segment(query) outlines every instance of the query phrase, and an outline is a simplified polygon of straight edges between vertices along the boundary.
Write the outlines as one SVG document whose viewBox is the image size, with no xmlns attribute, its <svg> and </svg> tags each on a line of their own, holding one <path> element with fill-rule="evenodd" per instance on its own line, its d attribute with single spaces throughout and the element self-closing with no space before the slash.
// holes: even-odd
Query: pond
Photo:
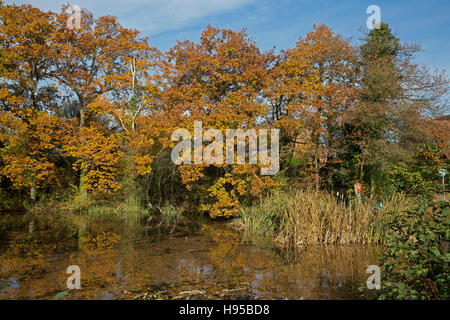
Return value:
<svg viewBox="0 0 450 320">
<path fill-rule="evenodd" d="M 193 223 L 180 224 L 173 228 L 158 228 L 150 226 L 129 226 L 109 220 L 99 220 L 75 231 L 56 215 L 50 215 L 48 221 L 30 219 L 26 214 L 2 214 L 0 225 L 0 299 L 52 299 L 59 293 L 65 291 L 63 299 L 356 299 L 361 298 L 358 287 L 367 280 L 366 267 L 378 263 L 379 246 L 313 246 L 287 250 L 277 248 L 267 239 L 236 231 L 225 222 L 218 222 L 202 219 Z M 66 283 L 71 274 L 65 273 L 71 264 L 80 267 L 81 290 L 67 290 Z"/>
</svg>

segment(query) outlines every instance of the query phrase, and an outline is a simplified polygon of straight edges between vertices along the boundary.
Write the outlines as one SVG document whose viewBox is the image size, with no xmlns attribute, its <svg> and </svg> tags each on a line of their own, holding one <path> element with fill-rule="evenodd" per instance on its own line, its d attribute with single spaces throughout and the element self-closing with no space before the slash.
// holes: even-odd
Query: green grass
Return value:
<svg viewBox="0 0 450 320">
<path fill-rule="evenodd" d="M 28 211 L 35 214 L 48 213 L 60 213 L 77 217 L 75 220 L 81 219 L 80 216 L 84 216 L 97 219 L 105 218 L 108 219 L 115 219 L 131 225 L 145 222 L 149 215 L 149 211 L 142 202 L 139 196 L 133 193 L 120 198 L 108 199 L 97 199 L 86 193 L 75 190 L 70 196 L 63 200 L 57 200 L 50 198 L 43 199 L 37 203 L 35 207 Z"/>
</svg>

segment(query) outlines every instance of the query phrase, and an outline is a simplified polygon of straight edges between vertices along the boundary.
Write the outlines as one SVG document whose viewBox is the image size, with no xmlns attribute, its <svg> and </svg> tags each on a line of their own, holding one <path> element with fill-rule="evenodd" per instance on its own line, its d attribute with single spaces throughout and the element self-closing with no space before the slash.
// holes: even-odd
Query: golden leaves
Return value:
<svg viewBox="0 0 450 320">
<path fill-rule="evenodd" d="M 23 188 L 29 188 L 33 186 L 45 186 L 57 180 L 56 167 L 50 160 L 49 154 L 55 149 L 60 140 L 60 133 L 58 127 L 59 120 L 54 116 L 50 116 L 44 112 L 36 112 L 32 110 L 22 110 L 15 114 L 12 112 L 4 112 L 0 114 L 0 145 L 4 145 L 0 150 L 0 157 L 4 164 L 0 169 L 0 174 L 9 178 L 12 182 L 14 187 L 18 189 Z"/>
<path fill-rule="evenodd" d="M 272 51 L 262 52 L 244 31 L 238 32 L 209 26 L 203 31 L 199 42 L 182 41 L 165 53 L 149 46 L 147 39 L 138 38 L 140 32 L 122 27 L 114 16 L 95 18 L 89 11 L 81 10 L 81 30 L 67 30 L 67 13 L 44 12 L 30 6 L 7 5 L 0 8 L 0 16 L 5 23 L 0 24 L 0 67 L 2 74 L 0 97 L 3 109 L 0 115 L 0 141 L 2 166 L 0 174 L 10 179 L 17 188 L 44 187 L 62 179 L 60 162 L 73 164 L 85 188 L 93 192 L 112 194 L 121 188 L 120 178 L 126 175 L 134 178 L 151 175 L 155 159 L 171 146 L 170 134 L 178 127 L 192 127 L 193 122 L 201 120 L 206 128 L 235 129 L 281 128 L 283 136 L 295 141 L 302 132 L 308 131 L 309 137 L 299 155 L 317 152 L 321 143 L 330 139 L 328 126 L 345 123 L 348 106 L 357 97 L 354 82 L 356 77 L 354 48 L 324 25 L 316 26 L 305 38 L 300 38 L 295 47 L 276 56 Z M 178 168 L 182 184 L 204 202 L 202 207 L 214 217 L 235 215 L 240 204 L 260 196 L 264 190 L 276 186 L 271 178 L 258 176 L 255 165 L 215 165 L 183 165 Z"/>
<path fill-rule="evenodd" d="M 240 205 L 240 200 L 254 198 L 260 195 L 266 189 L 277 186 L 271 177 L 260 177 L 256 174 L 257 170 L 257 167 L 249 165 L 239 165 L 234 168 L 233 173 L 227 173 L 222 177 L 221 177 L 208 189 L 210 200 L 208 204 L 202 204 L 202 209 L 209 212 L 211 218 L 222 217 L 228 218 L 236 215 Z"/>
<path fill-rule="evenodd" d="M 102 193 L 111 193 L 119 190 L 121 186 L 117 179 L 121 167 L 124 154 L 120 147 L 120 141 L 117 135 L 109 132 L 98 126 L 93 125 L 82 129 L 74 128 L 73 136 L 66 136 L 63 149 L 66 154 L 77 159 L 74 164 L 75 168 L 80 170 L 86 174 L 81 178 L 86 189 L 96 191 Z"/>
</svg>

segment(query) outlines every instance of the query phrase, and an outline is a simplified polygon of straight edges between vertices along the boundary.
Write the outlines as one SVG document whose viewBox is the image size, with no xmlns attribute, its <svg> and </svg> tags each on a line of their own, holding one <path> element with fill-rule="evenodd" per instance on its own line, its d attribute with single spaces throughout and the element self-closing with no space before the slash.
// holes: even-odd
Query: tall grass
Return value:
<svg viewBox="0 0 450 320">
<path fill-rule="evenodd" d="M 44 199 L 38 202 L 35 207 L 31 208 L 29 211 L 36 214 L 43 213 L 61 213 L 73 216 L 84 216 L 92 218 L 98 218 L 115 219 L 131 225 L 145 222 L 150 213 L 148 209 L 143 203 L 140 196 L 134 193 L 129 193 L 122 197 L 107 199 L 95 199 L 93 196 L 75 189 L 73 193 L 63 201 L 55 201 L 52 199 Z"/>
<path fill-rule="evenodd" d="M 418 200 L 407 197 L 403 194 L 395 194 L 383 200 L 383 208 L 377 209 L 375 200 L 364 199 L 361 204 L 353 202 L 347 205 L 339 201 L 330 194 L 322 191 L 303 190 L 278 191 L 264 199 L 256 206 L 241 208 L 238 213 L 238 218 L 232 222 L 236 227 L 244 229 L 260 234 L 273 237 L 279 244 L 287 246 L 313 244 L 356 244 L 381 243 L 388 232 L 386 225 L 392 217 L 386 213 L 403 214 L 406 210 L 414 206 Z"/>
<path fill-rule="evenodd" d="M 121 201 L 110 201 L 102 203 L 95 202 L 91 202 L 89 206 L 85 210 L 90 217 L 97 218 L 114 218 L 131 225 L 143 223 L 150 213 L 142 204 L 139 197 L 133 195 Z"/>
</svg>

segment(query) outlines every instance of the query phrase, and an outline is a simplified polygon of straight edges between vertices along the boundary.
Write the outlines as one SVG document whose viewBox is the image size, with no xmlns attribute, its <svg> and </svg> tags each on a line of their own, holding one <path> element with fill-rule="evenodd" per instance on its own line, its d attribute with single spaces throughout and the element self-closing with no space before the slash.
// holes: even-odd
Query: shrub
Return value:
<svg viewBox="0 0 450 320">
<path fill-rule="evenodd" d="M 394 233 L 389 236 L 387 243 L 387 250 L 382 257 L 383 264 L 382 281 L 382 286 L 379 299 L 449 299 L 449 288 L 450 278 L 448 245 L 450 240 L 450 209 L 449 202 L 442 202 L 432 204 L 431 208 L 425 203 L 417 209 L 409 211 L 404 215 L 392 215 L 393 219 L 388 225 Z"/>
</svg>

